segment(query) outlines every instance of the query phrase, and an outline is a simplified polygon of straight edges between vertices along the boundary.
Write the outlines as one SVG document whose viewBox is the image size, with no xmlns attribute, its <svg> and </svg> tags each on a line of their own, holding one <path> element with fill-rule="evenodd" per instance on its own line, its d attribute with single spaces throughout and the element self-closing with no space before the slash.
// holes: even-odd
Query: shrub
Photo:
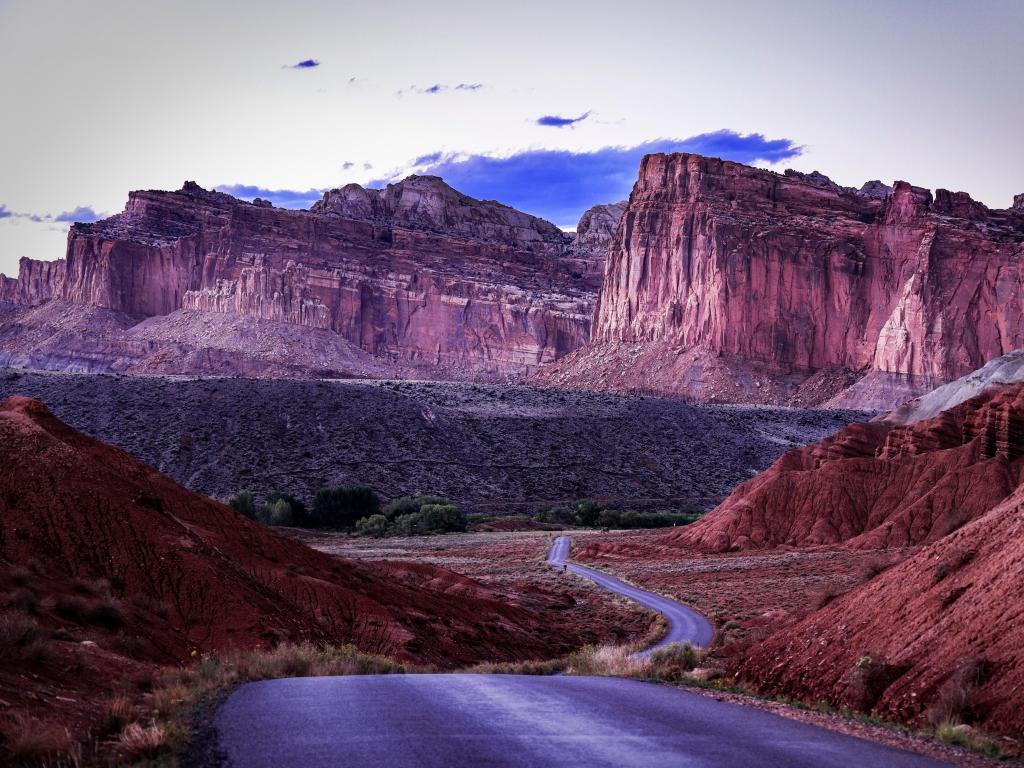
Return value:
<svg viewBox="0 0 1024 768">
<path fill-rule="evenodd" d="M 57 615 L 67 620 L 80 624 L 85 623 L 85 617 L 88 607 L 86 601 L 81 598 L 73 596 L 65 596 L 58 599 L 54 609 Z"/>
<path fill-rule="evenodd" d="M 851 691 L 854 698 L 854 705 L 865 712 L 870 711 L 881 698 L 888 687 L 904 673 L 905 669 L 885 662 L 883 657 L 867 654 L 858 659 L 851 672 L 852 684 Z"/>
<path fill-rule="evenodd" d="M 428 532 L 464 532 L 467 527 L 466 519 L 462 512 L 457 506 L 450 504 L 425 504 L 421 507 L 420 514 L 423 521 L 423 525 Z"/>
<path fill-rule="evenodd" d="M 5 613 L 0 616 L 0 660 L 36 663 L 43 661 L 47 656 L 48 648 L 41 629 L 34 619 L 20 614 Z"/>
<path fill-rule="evenodd" d="M 419 513 L 424 505 L 447 505 L 451 503 L 448 499 L 439 496 L 417 494 L 409 496 L 403 496 L 392 500 L 385 506 L 383 513 L 389 520 L 393 520 L 403 515 Z"/>
<path fill-rule="evenodd" d="M 657 649 L 650 655 L 650 666 L 647 675 L 654 680 L 667 681 L 680 680 L 700 664 L 703 658 L 702 652 L 688 644 L 671 643 Z"/>
<path fill-rule="evenodd" d="M 339 487 L 329 488 L 325 487 L 318 490 L 314 498 L 309 523 L 310 527 L 327 528 L 353 528 L 360 519 L 380 513 L 380 500 L 372 489 L 365 487 Z"/>
<path fill-rule="evenodd" d="M 943 723 L 972 723 L 981 719 L 983 713 L 978 711 L 978 690 L 992 674 L 993 666 L 991 662 L 979 657 L 969 657 L 962 663 L 941 688 L 938 699 L 928 713 L 928 721 L 937 727 Z"/>
<path fill-rule="evenodd" d="M 599 512 L 597 519 L 597 525 L 602 528 L 620 528 L 622 519 L 621 513 L 615 510 L 604 509 Z"/>
<path fill-rule="evenodd" d="M 257 506 L 253 494 L 249 491 L 245 490 L 241 490 L 229 499 L 227 503 L 230 507 L 243 516 L 253 520 L 256 520 Z"/>
<path fill-rule="evenodd" d="M 386 534 L 388 527 L 388 519 L 382 514 L 376 514 L 360 519 L 356 525 L 356 531 L 359 535 L 380 538 Z"/>
<path fill-rule="evenodd" d="M 120 602 L 113 598 L 104 598 L 86 609 L 83 617 L 86 623 L 96 625 L 108 629 L 117 629 L 125 624 L 125 616 Z"/>
</svg>

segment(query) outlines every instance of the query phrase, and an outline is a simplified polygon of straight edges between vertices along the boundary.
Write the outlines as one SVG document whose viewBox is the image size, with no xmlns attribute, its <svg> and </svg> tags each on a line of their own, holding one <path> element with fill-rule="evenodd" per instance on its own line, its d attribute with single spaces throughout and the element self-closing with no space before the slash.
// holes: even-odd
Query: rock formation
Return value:
<svg viewBox="0 0 1024 768">
<path fill-rule="evenodd" d="M 0 302 L 28 308 L 51 302 L 109 310 L 137 322 L 149 318 L 151 327 L 180 311 L 223 314 L 316 329 L 394 366 L 394 376 L 414 366 L 419 376 L 504 378 L 522 376 L 582 345 L 589 337 L 594 296 L 602 275 L 603 250 L 615 207 L 589 216 L 602 222 L 580 241 L 547 222 L 492 201 L 479 201 L 458 193 L 437 177 L 415 176 L 381 190 L 369 190 L 353 185 L 330 191 L 309 211 L 278 210 L 264 201 L 247 203 L 187 182 L 178 192 L 132 192 L 124 212 L 102 221 L 70 227 L 66 259 L 52 263 L 22 259 L 18 280 L 0 280 Z M 118 337 L 103 341 L 112 351 L 89 349 L 87 328 L 79 345 L 53 358 L 94 357 L 94 370 L 137 370 L 132 340 Z M 0 330 L 8 360 L 30 359 L 46 368 L 46 358 L 27 349 L 19 334 Z M 204 349 L 176 315 L 174 343 L 190 349 Z M 333 375 L 330 361 L 312 373 Z M 278 359 L 278 369 L 292 362 Z"/>
<path fill-rule="evenodd" d="M 850 425 L 833 436 L 815 444 L 787 452 L 765 472 L 739 486 L 721 505 L 695 524 L 665 534 L 664 544 L 715 551 L 838 544 L 867 549 L 907 546 L 935 542 L 966 523 L 979 518 L 1019 489 L 1024 478 L 1024 383 L 993 388 L 934 417 L 904 426 L 883 420 Z"/>
<path fill-rule="evenodd" d="M 840 187 L 821 174 L 775 173 L 693 154 L 647 156 L 609 252 L 591 343 L 540 373 L 539 382 L 615 390 L 651 390 L 708 400 L 820 403 L 857 381 L 858 388 L 836 405 L 885 408 L 964 374 L 1024 343 L 1021 260 L 1024 255 L 1024 211 L 987 209 L 964 193 L 935 192 L 898 181 L 892 189 L 873 181 L 860 190 Z"/>
</svg>

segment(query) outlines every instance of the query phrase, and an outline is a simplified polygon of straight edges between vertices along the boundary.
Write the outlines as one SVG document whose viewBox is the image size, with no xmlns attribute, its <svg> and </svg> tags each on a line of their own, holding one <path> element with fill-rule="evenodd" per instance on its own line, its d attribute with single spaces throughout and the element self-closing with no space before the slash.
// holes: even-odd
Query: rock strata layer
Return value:
<svg viewBox="0 0 1024 768">
<path fill-rule="evenodd" d="M 702 399 L 778 403 L 819 403 L 844 391 L 854 379 L 861 386 L 835 405 L 883 409 L 963 375 L 1024 344 L 1023 300 L 1024 214 L 1019 201 L 1008 210 L 990 210 L 963 192 L 930 191 L 899 181 L 891 189 L 877 181 L 858 189 L 840 187 L 821 174 L 778 173 L 691 154 L 646 156 L 609 252 L 590 345 L 540 373 L 540 382 L 599 389 L 656 391 Z"/>
</svg>

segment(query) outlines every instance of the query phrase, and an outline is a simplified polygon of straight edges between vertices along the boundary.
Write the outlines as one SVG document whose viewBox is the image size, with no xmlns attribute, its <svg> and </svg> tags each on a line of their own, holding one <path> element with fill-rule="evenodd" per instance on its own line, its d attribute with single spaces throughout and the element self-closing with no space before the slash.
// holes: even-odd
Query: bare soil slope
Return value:
<svg viewBox="0 0 1024 768">
<path fill-rule="evenodd" d="M 980 724 L 992 730 L 1015 734 L 1024 732 L 1024 582 L 1024 491 L 1018 490 L 1011 498 L 958 531 L 926 547 L 907 560 L 752 648 L 739 674 L 767 692 L 871 709 L 884 716 L 910 722 L 937 721 L 949 718 Z"/>
</svg>

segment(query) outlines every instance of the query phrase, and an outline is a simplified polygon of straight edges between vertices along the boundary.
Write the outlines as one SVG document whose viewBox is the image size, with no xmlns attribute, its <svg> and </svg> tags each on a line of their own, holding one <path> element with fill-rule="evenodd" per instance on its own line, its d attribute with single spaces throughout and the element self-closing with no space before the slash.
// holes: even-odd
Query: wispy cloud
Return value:
<svg viewBox="0 0 1024 768">
<path fill-rule="evenodd" d="M 240 199 L 251 201 L 256 198 L 267 200 L 278 207 L 293 209 L 305 209 L 321 199 L 326 189 L 295 190 L 279 189 L 269 189 L 253 185 L 231 184 L 229 185 L 218 185 L 215 190 L 229 194 Z"/>
<path fill-rule="evenodd" d="M 569 117 L 564 117 L 553 115 L 546 115 L 539 118 L 535 121 L 537 125 L 547 127 L 555 127 L 559 128 L 572 126 L 587 119 L 591 115 L 591 111 L 588 111 L 575 118 Z"/>
<path fill-rule="evenodd" d="M 549 149 L 529 150 L 502 157 L 480 154 L 448 153 L 435 152 L 421 156 L 405 168 L 388 178 L 377 180 L 370 185 L 380 185 L 395 181 L 412 172 L 440 175 L 456 189 L 480 199 L 494 199 L 550 220 L 563 227 L 574 227 L 581 214 L 592 205 L 625 199 L 633 187 L 642 156 L 662 152 L 692 152 L 747 163 L 762 162 L 775 163 L 798 156 L 803 149 L 790 139 L 768 139 L 762 134 L 741 134 L 728 129 L 679 139 L 659 139 L 632 146 L 613 146 L 587 152 Z"/>
<path fill-rule="evenodd" d="M 311 59 L 306 59 L 290 65 L 284 65 L 284 68 L 301 70 L 302 69 L 310 69 L 318 67 L 322 64 L 319 60 L 310 58 Z"/>
<path fill-rule="evenodd" d="M 7 209 L 6 205 L 0 205 L 0 219 L 7 218 L 14 216 L 13 212 Z"/>
<path fill-rule="evenodd" d="M 463 92 L 472 91 L 476 91 L 484 88 L 484 84 L 475 82 L 464 82 L 451 85 L 452 84 L 437 83 L 427 86 L 419 86 L 414 84 L 395 93 L 399 96 L 407 94 L 435 95 L 450 91 Z"/>
</svg>

